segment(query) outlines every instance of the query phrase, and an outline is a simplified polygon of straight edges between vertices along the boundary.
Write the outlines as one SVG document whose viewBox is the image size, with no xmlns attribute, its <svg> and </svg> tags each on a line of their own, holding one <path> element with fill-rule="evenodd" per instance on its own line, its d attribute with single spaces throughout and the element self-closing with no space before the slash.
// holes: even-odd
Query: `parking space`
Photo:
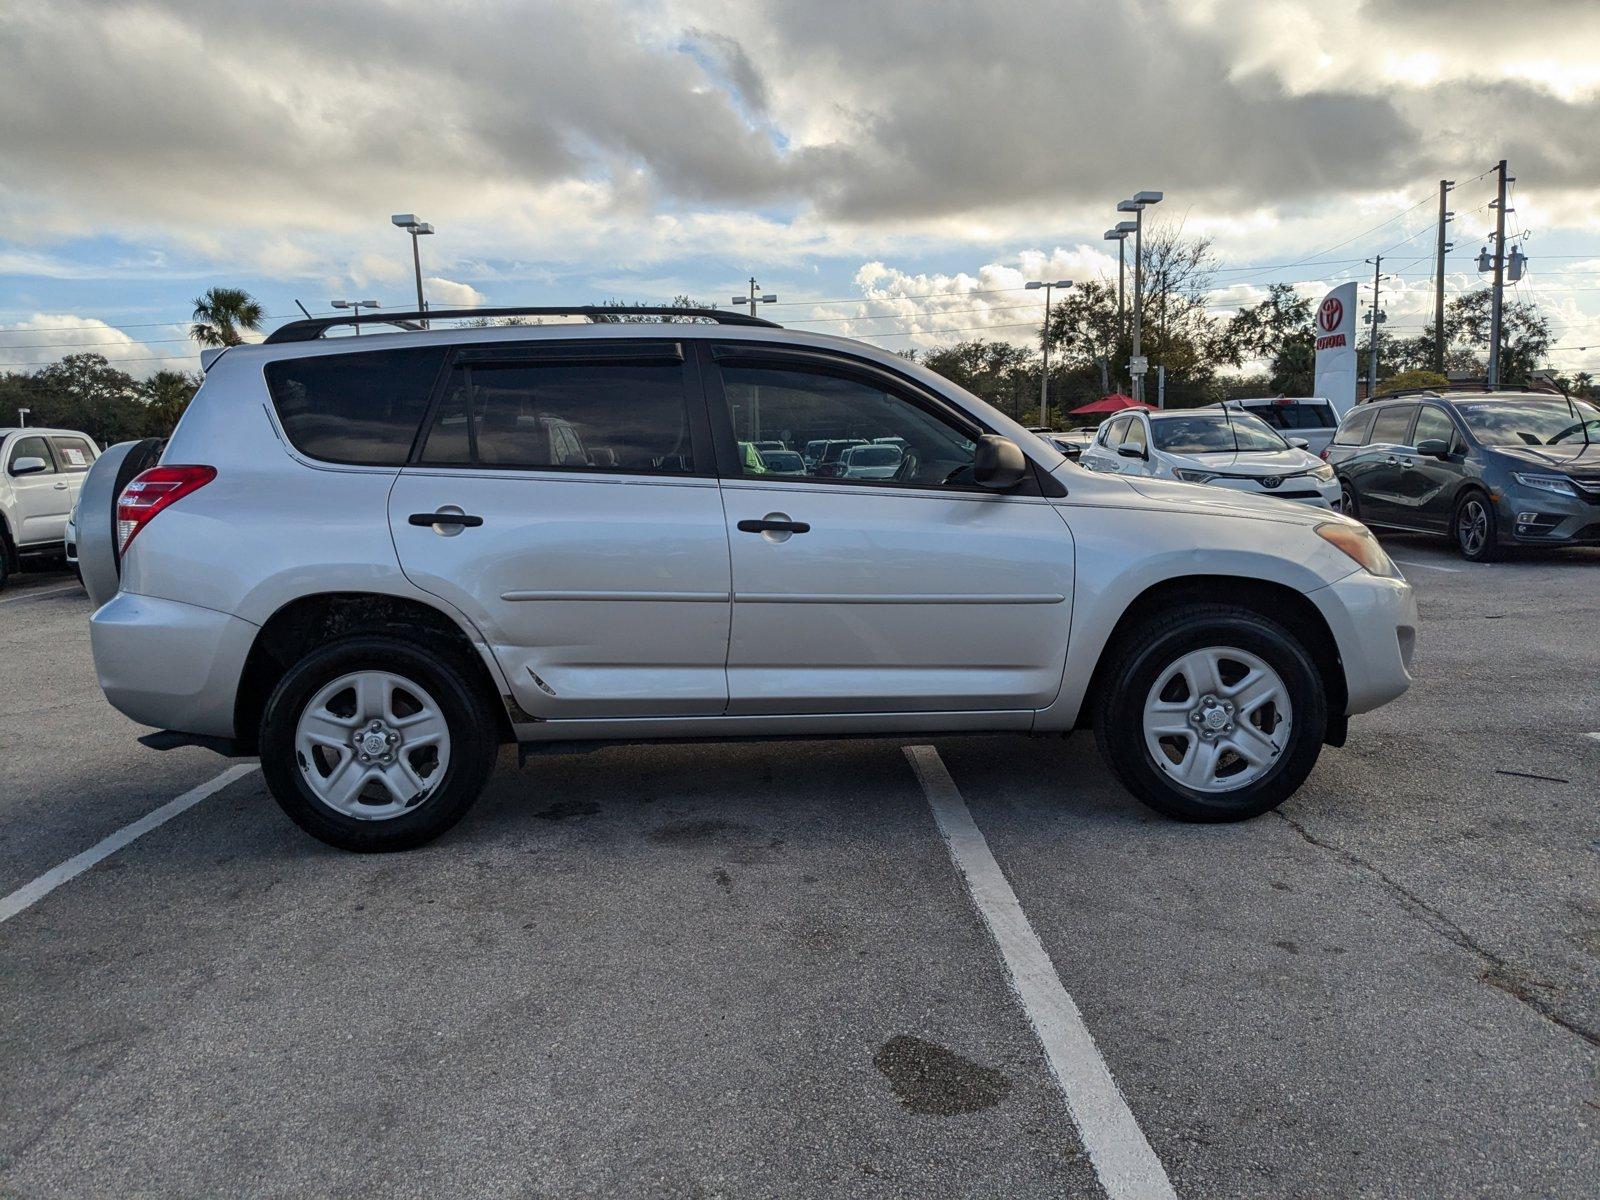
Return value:
<svg viewBox="0 0 1600 1200">
<path fill-rule="evenodd" d="M 383 858 L 340 854 L 308 839 L 283 818 L 252 771 L 0 923 L 0 1187 L 7 1195 L 178 1194 L 1087 1196 L 1144 1194 L 1087 1152 L 1063 1089 L 902 746 L 931 744 L 1179 1196 L 1592 1195 L 1600 1178 L 1600 898 L 1600 733 L 1599 550 L 1472 567 L 1423 539 L 1385 539 L 1417 586 L 1423 616 L 1416 686 L 1402 701 L 1353 722 L 1348 747 L 1326 751 L 1306 787 L 1276 814 L 1238 826 L 1181 826 L 1150 814 L 1113 783 L 1087 735 L 625 747 L 502 761 L 490 790 L 457 831 L 423 850 Z M 225 769 L 205 751 L 149 752 L 95 689 L 87 644 L 88 601 L 64 577 L 37 575 L 0 594 L 0 650 L 10 670 L 0 726 L 0 896 L 10 892 Z"/>
</svg>

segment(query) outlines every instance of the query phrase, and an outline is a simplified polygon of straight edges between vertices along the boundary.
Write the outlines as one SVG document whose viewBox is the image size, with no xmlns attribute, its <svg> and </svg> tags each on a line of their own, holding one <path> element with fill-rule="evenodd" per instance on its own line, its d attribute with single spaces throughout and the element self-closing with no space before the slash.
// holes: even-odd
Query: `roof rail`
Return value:
<svg viewBox="0 0 1600 1200">
<path fill-rule="evenodd" d="M 775 322 L 745 314 L 708 309 L 659 306 L 578 306 L 478 308 L 311 318 L 289 322 L 270 333 L 264 340 L 267 345 L 318 339 L 328 328 L 374 324 L 398 325 L 403 328 L 418 329 L 427 321 L 529 316 L 583 316 L 589 318 L 635 316 L 656 316 L 703 319 L 726 325 L 780 328 Z"/>
<path fill-rule="evenodd" d="M 1421 395 L 1442 398 L 1439 389 L 1431 387 L 1414 387 L 1381 392 L 1366 398 L 1362 403 L 1370 403 L 1382 400 Z"/>
</svg>

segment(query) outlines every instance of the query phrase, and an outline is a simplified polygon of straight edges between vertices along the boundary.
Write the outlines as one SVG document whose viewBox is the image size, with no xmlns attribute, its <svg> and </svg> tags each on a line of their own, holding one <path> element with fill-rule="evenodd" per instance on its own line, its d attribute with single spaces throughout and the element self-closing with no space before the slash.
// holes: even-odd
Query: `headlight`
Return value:
<svg viewBox="0 0 1600 1200">
<path fill-rule="evenodd" d="M 1330 464 L 1324 463 L 1307 473 L 1317 481 L 1325 483 L 1330 482 L 1335 478 L 1335 470 Z"/>
<path fill-rule="evenodd" d="M 1517 472 L 1512 472 L 1516 481 L 1526 487 L 1565 496 L 1575 497 L 1577 493 L 1570 480 L 1561 475 Z"/>
<path fill-rule="evenodd" d="M 1174 468 L 1174 474 L 1179 480 L 1194 483 L 1206 483 L 1217 477 L 1216 473 L 1193 469 L 1183 468 Z"/>
<path fill-rule="evenodd" d="M 1315 532 L 1375 576 L 1391 578 L 1402 578 L 1401 573 L 1370 531 L 1363 526 L 1329 522 L 1316 526 Z"/>
</svg>

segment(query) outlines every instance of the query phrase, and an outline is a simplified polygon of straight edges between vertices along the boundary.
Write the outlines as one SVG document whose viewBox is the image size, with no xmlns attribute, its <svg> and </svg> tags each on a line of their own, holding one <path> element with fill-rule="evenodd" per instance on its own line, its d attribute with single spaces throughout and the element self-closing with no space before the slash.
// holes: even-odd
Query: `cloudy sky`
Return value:
<svg viewBox="0 0 1600 1200">
<path fill-rule="evenodd" d="M 1449 287 L 1475 286 L 1474 258 L 1492 224 L 1493 162 L 1506 156 L 1517 181 L 1509 224 L 1532 260 L 1518 294 L 1544 302 L 1556 319 L 1558 367 L 1600 369 L 1600 4 L 1590 0 L 1143 0 L 647 3 L 409 0 L 155 0 L 120 3 L 56 0 L 0 6 L 0 368 L 30 368 L 73 348 L 94 348 L 135 373 L 197 361 L 183 330 L 192 297 L 215 283 L 246 286 L 277 321 L 345 296 L 404 306 L 412 292 L 409 239 L 388 224 L 391 212 L 415 211 L 439 230 L 422 244 L 434 304 L 661 301 L 679 293 L 726 303 L 752 273 L 782 301 L 764 311 L 782 322 L 905 348 L 976 335 L 1026 339 L 1039 319 L 1027 279 L 1116 275 L 1101 232 L 1115 222 L 1114 202 L 1144 187 L 1167 193 L 1155 216 L 1213 238 L 1223 263 L 1214 304 L 1224 313 L 1281 279 L 1312 291 L 1365 273 L 1364 257 L 1386 254 L 1388 331 L 1415 332 L 1428 309 L 1438 179 L 1457 179 Z"/>
</svg>

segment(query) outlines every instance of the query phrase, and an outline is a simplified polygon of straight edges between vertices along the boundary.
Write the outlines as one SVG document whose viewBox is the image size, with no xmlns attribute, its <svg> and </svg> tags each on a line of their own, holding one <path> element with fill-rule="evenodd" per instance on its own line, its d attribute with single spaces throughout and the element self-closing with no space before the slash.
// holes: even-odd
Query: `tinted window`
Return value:
<svg viewBox="0 0 1600 1200">
<path fill-rule="evenodd" d="M 820 458 L 809 465 L 807 475 L 871 486 L 898 483 L 925 486 L 968 482 L 975 445 L 966 433 L 907 398 L 861 379 L 788 367 L 724 365 L 721 374 L 735 433 L 739 438 L 781 440 L 789 444 L 802 444 L 811 439 L 827 439 L 829 443 Z M 869 463 L 889 478 L 869 479 L 847 476 L 846 471 L 864 469 Z M 897 438 L 892 445 L 873 446 L 865 444 L 877 438 Z M 899 459 L 891 474 L 881 470 Z"/>
<path fill-rule="evenodd" d="M 1444 441 L 1447 446 L 1453 443 L 1455 434 L 1454 425 L 1447 413 L 1434 405 L 1423 405 L 1420 410 L 1411 444 L 1416 445 L 1425 440 L 1432 439 Z"/>
<path fill-rule="evenodd" d="M 1261 419 L 1276 430 L 1307 430 L 1318 431 L 1331 428 L 1337 423 L 1331 406 L 1321 402 L 1293 402 L 1284 404 L 1272 403 L 1247 405 L 1248 411 Z"/>
<path fill-rule="evenodd" d="M 8 469 L 14 468 L 19 459 L 33 457 L 43 459 L 47 465 L 47 469 L 52 472 L 56 471 L 56 460 L 46 439 L 41 436 L 27 436 L 13 441 L 8 462 Z"/>
<path fill-rule="evenodd" d="M 1124 434 L 1123 443 L 1137 448 L 1142 451 L 1146 448 L 1147 440 L 1143 422 L 1136 418 L 1132 418 L 1129 423 Z"/>
<path fill-rule="evenodd" d="M 1406 445 L 1408 429 L 1417 406 L 1413 404 L 1402 404 L 1384 408 L 1377 413 L 1372 434 L 1369 440 L 1371 443 L 1389 445 Z"/>
<path fill-rule="evenodd" d="M 695 470 L 684 384 L 684 365 L 675 356 L 622 361 L 567 356 L 464 362 L 454 367 L 422 453 L 423 463 L 509 468 L 685 474 Z"/>
<path fill-rule="evenodd" d="M 368 465 L 401 465 L 406 461 L 424 415 L 443 355 L 441 348 L 417 348 L 297 358 L 271 363 L 265 368 L 268 387 L 289 442 L 304 454 L 324 461 Z"/>
<path fill-rule="evenodd" d="M 1350 415 L 1340 427 L 1333 440 L 1334 444 L 1343 445 L 1359 445 L 1365 442 L 1370 431 L 1376 414 L 1375 410 L 1368 409 Z"/>
<path fill-rule="evenodd" d="M 51 439 L 56 452 L 56 458 L 62 471 L 74 473 L 86 472 L 93 463 L 95 455 L 89 443 L 80 438 L 56 436 Z"/>
<path fill-rule="evenodd" d="M 1130 418 L 1125 416 L 1112 419 L 1103 427 L 1099 439 L 1099 445 L 1106 446 L 1120 444 Z"/>
<path fill-rule="evenodd" d="M 1534 446 L 1563 444 L 1570 445 L 1600 441 L 1600 409 L 1580 399 L 1530 398 L 1525 399 L 1479 402 L 1458 405 L 1458 410 L 1479 440 L 1488 445 Z"/>
</svg>

